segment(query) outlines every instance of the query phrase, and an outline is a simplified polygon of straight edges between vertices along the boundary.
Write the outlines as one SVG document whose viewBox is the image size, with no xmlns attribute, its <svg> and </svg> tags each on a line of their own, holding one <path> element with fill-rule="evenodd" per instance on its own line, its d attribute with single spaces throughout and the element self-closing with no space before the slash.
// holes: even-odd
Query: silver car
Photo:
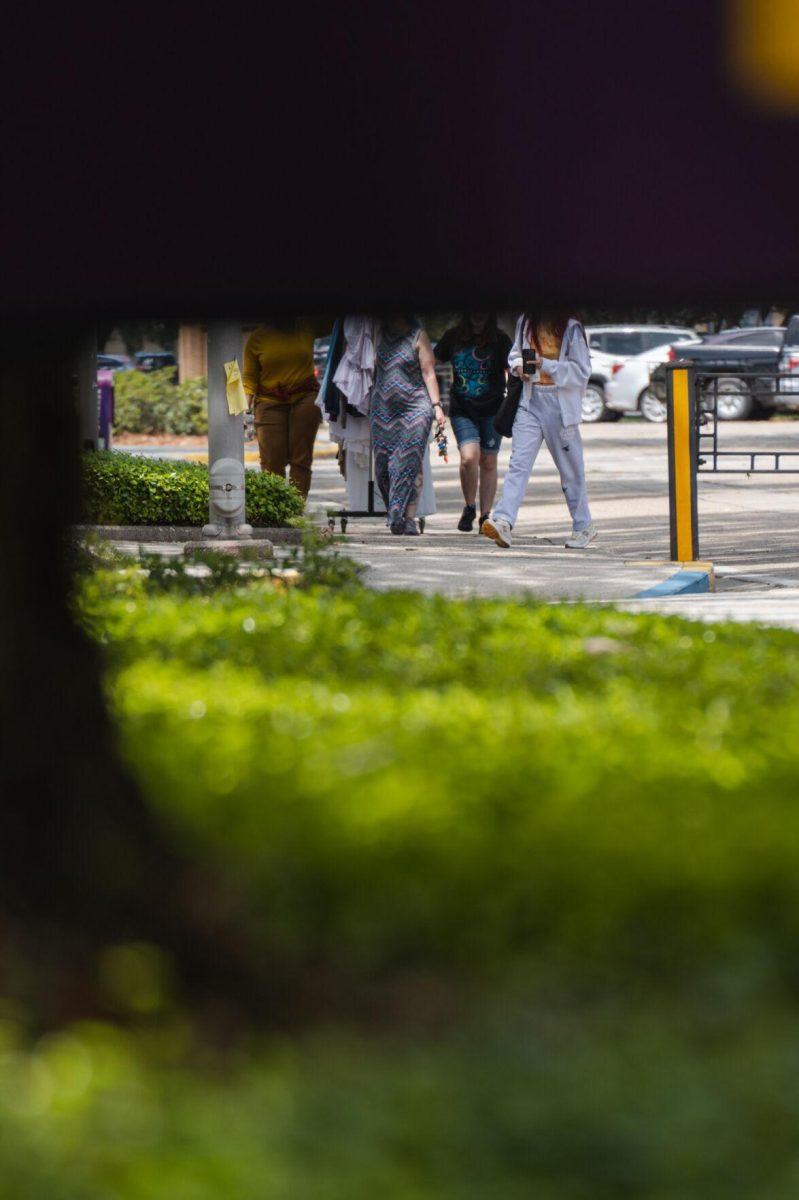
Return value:
<svg viewBox="0 0 799 1200">
<path fill-rule="evenodd" d="M 695 340 L 697 336 L 693 330 L 683 327 L 647 324 L 618 325 L 594 325 L 586 327 L 590 353 L 592 372 L 585 394 L 582 417 L 584 422 L 612 421 L 620 419 L 624 411 L 609 407 L 607 391 L 610 383 L 631 359 L 642 356 L 661 347 L 668 347 L 677 341 Z"/>
<path fill-rule="evenodd" d="M 668 360 L 672 345 L 697 343 L 700 339 L 694 334 L 689 333 L 657 347 L 632 357 L 615 373 L 605 386 L 605 403 L 611 411 L 620 415 L 632 415 L 638 413 L 651 423 L 663 423 L 666 419 L 666 405 L 650 387 L 650 377 L 654 368 Z"/>
</svg>

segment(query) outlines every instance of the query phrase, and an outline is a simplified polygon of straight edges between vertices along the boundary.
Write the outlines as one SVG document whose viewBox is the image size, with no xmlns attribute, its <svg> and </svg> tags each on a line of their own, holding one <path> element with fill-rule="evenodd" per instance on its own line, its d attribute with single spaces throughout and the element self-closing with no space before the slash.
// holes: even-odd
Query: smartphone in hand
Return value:
<svg viewBox="0 0 799 1200">
<path fill-rule="evenodd" d="M 538 368 L 538 359 L 537 352 L 532 349 L 522 349 L 522 367 L 524 375 L 530 377 L 534 382 L 541 377 Z"/>
</svg>

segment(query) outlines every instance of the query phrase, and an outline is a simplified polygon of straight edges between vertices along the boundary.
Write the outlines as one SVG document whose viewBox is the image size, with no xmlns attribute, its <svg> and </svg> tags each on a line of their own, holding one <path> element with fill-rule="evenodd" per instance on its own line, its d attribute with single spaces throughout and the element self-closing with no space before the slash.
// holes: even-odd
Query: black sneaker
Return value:
<svg viewBox="0 0 799 1200">
<path fill-rule="evenodd" d="M 479 527 L 478 525 L 479 532 L 482 532 L 482 528 L 484 523 L 491 514 L 487 512 L 488 513 L 481 514 L 479 521 Z"/>
<path fill-rule="evenodd" d="M 474 505 L 465 505 L 457 527 L 459 531 L 466 532 L 471 532 L 473 527 L 476 516 L 476 509 Z"/>
</svg>

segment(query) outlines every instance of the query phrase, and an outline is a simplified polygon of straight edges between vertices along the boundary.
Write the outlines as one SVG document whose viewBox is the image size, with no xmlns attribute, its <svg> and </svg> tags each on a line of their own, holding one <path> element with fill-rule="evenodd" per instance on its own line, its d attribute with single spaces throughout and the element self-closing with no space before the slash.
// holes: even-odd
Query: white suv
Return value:
<svg viewBox="0 0 799 1200">
<path fill-rule="evenodd" d="M 688 328 L 654 325 L 597 325 L 586 327 L 591 360 L 592 373 L 584 396 L 582 418 L 584 422 L 610 421 L 619 419 L 624 413 L 608 407 L 606 389 L 609 383 L 631 358 L 676 342 L 696 338 L 695 332 Z"/>
<path fill-rule="evenodd" d="M 701 340 L 696 334 L 679 336 L 674 341 L 644 352 L 630 359 L 614 374 L 605 387 L 605 401 L 608 408 L 619 415 L 629 415 L 638 413 L 647 420 L 654 423 L 663 423 L 666 419 L 666 404 L 650 387 L 651 376 L 654 369 L 669 359 L 672 347 L 699 344 Z"/>
</svg>

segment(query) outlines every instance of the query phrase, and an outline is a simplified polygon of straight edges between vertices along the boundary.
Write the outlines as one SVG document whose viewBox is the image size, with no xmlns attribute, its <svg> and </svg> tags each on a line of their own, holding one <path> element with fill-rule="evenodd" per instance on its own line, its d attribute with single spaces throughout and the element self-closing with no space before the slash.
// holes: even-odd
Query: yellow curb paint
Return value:
<svg viewBox="0 0 799 1200">
<path fill-rule="evenodd" d="M 337 454 L 337 449 L 333 447 L 324 447 L 315 451 L 314 456 L 314 460 L 328 459 L 335 458 Z M 186 460 L 207 463 L 209 454 L 201 452 L 191 452 L 180 457 Z M 244 462 L 259 463 L 259 455 L 257 451 L 247 451 L 244 455 Z"/>
<path fill-rule="evenodd" d="M 703 560 L 664 560 L 646 559 L 642 560 L 634 559 L 623 559 L 624 565 L 635 566 L 673 566 L 677 565 L 696 570 L 706 570 L 710 571 L 714 569 L 714 565 L 712 562 Z"/>
</svg>

